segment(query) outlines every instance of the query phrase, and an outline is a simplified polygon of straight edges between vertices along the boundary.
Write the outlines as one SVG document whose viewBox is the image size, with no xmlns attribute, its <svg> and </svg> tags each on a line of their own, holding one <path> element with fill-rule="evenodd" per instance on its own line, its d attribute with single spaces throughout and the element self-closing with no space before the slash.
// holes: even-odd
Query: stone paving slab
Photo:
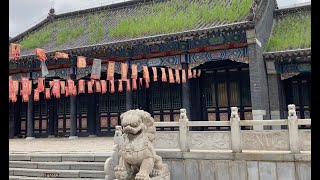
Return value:
<svg viewBox="0 0 320 180">
<path fill-rule="evenodd" d="M 37 138 L 33 140 L 19 139 L 9 139 L 9 152 L 15 154 L 36 153 L 48 153 L 52 154 L 57 153 L 57 154 L 66 153 L 102 153 L 111 152 L 114 146 L 113 137 L 80 137 L 77 139 L 70 140 L 67 138 Z"/>
</svg>

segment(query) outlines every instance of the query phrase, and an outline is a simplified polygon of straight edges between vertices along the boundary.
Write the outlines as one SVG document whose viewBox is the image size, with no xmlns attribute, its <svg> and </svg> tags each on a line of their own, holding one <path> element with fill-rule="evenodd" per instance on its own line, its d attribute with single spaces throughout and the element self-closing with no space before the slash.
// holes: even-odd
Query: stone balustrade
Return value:
<svg viewBox="0 0 320 180">
<path fill-rule="evenodd" d="M 311 125 L 311 119 L 298 119 L 295 110 L 295 105 L 288 105 L 288 119 L 270 120 L 240 120 L 237 107 L 232 107 L 231 117 L 230 121 L 189 121 L 185 109 L 181 109 L 181 112 L 179 122 L 155 122 L 156 127 L 172 127 L 179 128 L 179 131 L 156 131 L 156 137 L 155 148 L 158 150 L 175 150 L 183 152 L 198 151 L 198 150 L 215 151 L 220 151 L 239 153 L 246 151 L 286 151 L 295 154 L 300 153 L 303 151 L 311 151 L 311 129 L 298 129 L 299 125 Z M 269 126 L 271 125 L 285 125 L 289 128 L 280 130 L 254 130 L 241 130 L 241 126 Z M 230 131 L 189 131 L 190 127 L 217 127 L 219 126 L 230 127 Z"/>
</svg>

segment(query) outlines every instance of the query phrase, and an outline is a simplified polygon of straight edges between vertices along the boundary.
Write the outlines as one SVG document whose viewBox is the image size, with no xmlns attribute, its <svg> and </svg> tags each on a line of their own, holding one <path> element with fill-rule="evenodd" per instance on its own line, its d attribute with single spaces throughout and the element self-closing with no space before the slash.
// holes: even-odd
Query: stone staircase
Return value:
<svg viewBox="0 0 320 180">
<path fill-rule="evenodd" d="M 104 163 L 106 159 L 111 155 L 107 153 L 103 154 L 94 154 L 90 153 L 80 154 L 57 154 L 53 153 L 47 154 L 34 153 L 30 154 L 27 153 L 23 154 L 9 154 L 9 180 L 59 180 L 57 179 L 73 180 L 81 179 L 82 180 L 103 180 L 105 176 L 104 169 Z"/>
</svg>

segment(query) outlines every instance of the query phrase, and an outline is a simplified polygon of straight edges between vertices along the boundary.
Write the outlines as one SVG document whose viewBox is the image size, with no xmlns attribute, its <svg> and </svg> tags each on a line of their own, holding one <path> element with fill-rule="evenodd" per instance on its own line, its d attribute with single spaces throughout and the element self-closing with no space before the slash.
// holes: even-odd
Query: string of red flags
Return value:
<svg viewBox="0 0 320 180">
<path fill-rule="evenodd" d="M 20 57 L 20 51 L 21 45 L 13 43 L 10 43 L 9 46 L 9 61 L 12 60 L 18 60 Z"/>
</svg>

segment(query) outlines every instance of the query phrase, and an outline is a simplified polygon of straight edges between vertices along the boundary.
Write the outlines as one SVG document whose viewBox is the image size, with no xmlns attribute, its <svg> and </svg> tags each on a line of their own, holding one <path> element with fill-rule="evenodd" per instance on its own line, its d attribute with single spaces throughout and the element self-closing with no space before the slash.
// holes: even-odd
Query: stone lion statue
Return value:
<svg viewBox="0 0 320 180">
<path fill-rule="evenodd" d="M 120 116 L 124 141 L 119 151 L 120 158 L 119 161 L 119 165 L 115 169 L 115 175 L 118 180 L 147 180 L 153 177 L 160 176 L 164 174 L 169 173 L 168 166 L 162 162 L 162 158 L 156 154 L 155 149 L 152 142 L 155 140 L 155 135 L 156 129 L 154 125 L 154 120 L 149 113 L 142 110 L 137 109 L 135 110 L 130 110 L 124 113 Z"/>
</svg>

